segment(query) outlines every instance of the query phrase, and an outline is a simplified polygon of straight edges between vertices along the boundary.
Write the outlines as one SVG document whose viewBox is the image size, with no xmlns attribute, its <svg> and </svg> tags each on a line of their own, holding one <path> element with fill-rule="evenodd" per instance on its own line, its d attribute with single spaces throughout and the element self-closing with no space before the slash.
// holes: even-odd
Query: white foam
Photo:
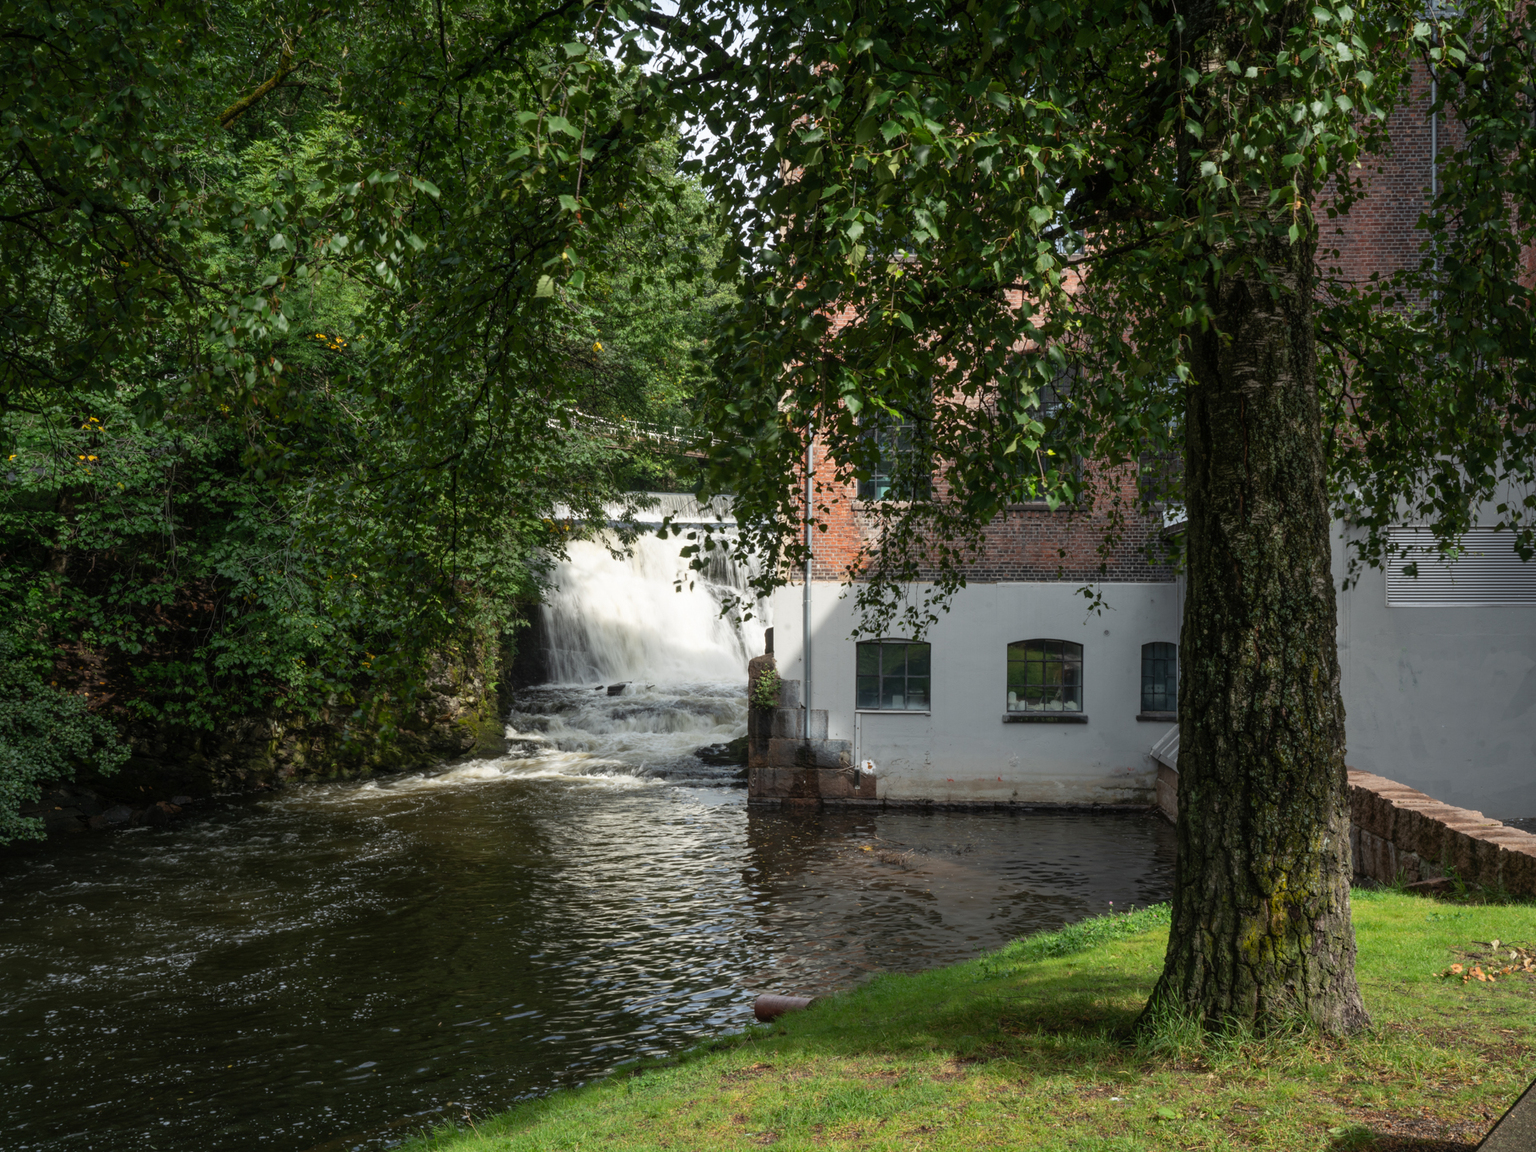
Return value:
<svg viewBox="0 0 1536 1152">
<path fill-rule="evenodd" d="M 747 573 L 721 560 L 702 573 L 692 572 L 681 552 L 683 541 L 646 535 L 636 540 L 628 556 L 616 558 L 605 542 L 575 541 L 551 575 L 552 590 L 543 609 L 550 681 L 569 685 L 619 682 L 677 683 L 693 680 L 744 681 L 747 659 L 761 648 L 766 604 L 758 604 L 749 622 L 736 612 L 721 614 L 730 596 L 747 594 Z"/>
</svg>

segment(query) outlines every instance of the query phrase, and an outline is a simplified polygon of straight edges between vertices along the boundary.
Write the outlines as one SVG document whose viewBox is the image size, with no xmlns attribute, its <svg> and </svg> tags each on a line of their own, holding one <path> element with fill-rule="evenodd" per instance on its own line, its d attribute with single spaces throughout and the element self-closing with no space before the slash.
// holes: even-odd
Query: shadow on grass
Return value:
<svg viewBox="0 0 1536 1152">
<path fill-rule="evenodd" d="M 1477 1146 L 1477 1141 L 1471 1142 L 1378 1134 L 1365 1129 L 1359 1129 L 1341 1137 L 1327 1145 L 1327 1152 L 1473 1152 Z"/>
<path fill-rule="evenodd" d="M 1005 1058 L 1028 1063 L 1034 1053 L 1058 1062 L 1067 1052 L 1083 1059 L 1116 1063 L 1135 1058 L 1131 1030 L 1151 989 L 1151 979 L 1098 971 L 1090 976 L 1067 974 L 969 982 L 959 985 L 925 981 L 923 975 L 874 981 L 849 1002 L 827 1001 L 791 1018 L 769 1035 L 755 1034 L 786 1054 L 851 1060 L 877 1053 L 884 1058 L 927 1055 L 938 1050 L 970 1064 Z"/>
</svg>

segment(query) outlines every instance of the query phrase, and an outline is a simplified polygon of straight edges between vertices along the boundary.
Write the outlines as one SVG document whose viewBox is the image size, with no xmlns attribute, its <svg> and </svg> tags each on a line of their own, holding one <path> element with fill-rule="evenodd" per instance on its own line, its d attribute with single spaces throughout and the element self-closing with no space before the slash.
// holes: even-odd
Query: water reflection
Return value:
<svg viewBox="0 0 1536 1152">
<path fill-rule="evenodd" d="M 199 823 L 70 841 L 0 858 L 0 1139 L 6 1149 L 380 1149 L 446 1112 L 487 1109 L 597 1075 L 638 1054 L 668 1052 L 745 1023 L 757 991 L 817 992 L 848 986 L 873 971 L 918 969 L 969 956 L 1024 932 L 1167 894 L 1173 853 L 1170 830 L 1152 818 L 1084 815 L 749 811 L 725 769 L 712 777 L 674 744 L 641 735 L 627 754 L 601 744 L 571 749 L 532 731 L 515 758 L 378 783 L 306 787 L 260 802 L 233 804 Z"/>
</svg>

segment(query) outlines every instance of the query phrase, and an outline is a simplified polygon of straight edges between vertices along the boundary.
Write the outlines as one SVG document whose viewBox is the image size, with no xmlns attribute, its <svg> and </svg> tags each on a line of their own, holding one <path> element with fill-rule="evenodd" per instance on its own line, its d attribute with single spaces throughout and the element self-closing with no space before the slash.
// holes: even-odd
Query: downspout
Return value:
<svg viewBox="0 0 1536 1152">
<path fill-rule="evenodd" d="M 811 667 L 812 641 L 812 611 L 811 586 L 813 567 L 813 508 L 814 432 L 808 431 L 806 452 L 805 507 L 805 551 L 803 594 L 803 666 L 804 674 L 803 697 L 803 739 L 808 746 L 810 739 L 810 728 L 812 676 Z"/>
<path fill-rule="evenodd" d="M 1438 114 L 1434 109 L 1438 96 L 1438 85 L 1436 73 L 1431 67 L 1430 76 L 1430 99 L 1431 107 L 1430 130 L 1430 153 L 1431 201 L 1430 208 L 1432 212 L 1438 197 Z M 1430 7 L 1431 18 L 1436 21 L 1435 35 L 1438 43 L 1439 37 L 1439 6 L 1437 0 L 1431 0 Z M 1438 301 L 1440 297 L 1438 278 L 1440 270 L 1440 259 L 1437 253 L 1435 261 L 1435 286 L 1432 292 L 1432 299 Z"/>
</svg>

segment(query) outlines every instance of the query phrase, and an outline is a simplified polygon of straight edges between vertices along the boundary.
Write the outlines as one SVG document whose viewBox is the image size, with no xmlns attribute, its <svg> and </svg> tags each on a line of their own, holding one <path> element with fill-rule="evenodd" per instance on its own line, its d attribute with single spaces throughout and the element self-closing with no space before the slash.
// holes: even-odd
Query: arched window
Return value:
<svg viewBox="0 0 1536 1152">
<path fill-rule="evenodd" d="M 1062 640 L 1033 639 L 1008 644 L 1007 711 L 1012 712 L 1081 712 L 1083 708 L 1083 690 L 1082 645 Z"/>
<path fill-rule="evenodd" d="M 930 707 L 930 644 L 900 639 L 859 642 L 857 646 L 857 675 L 856 708 L 863 710 L 899 710 L 928 711 Z"/>
<path fill-rule="evenodd" d="M 1169 642 L 1155 642 L 1142 645 L 1141 670 L 1141 711 L 1146 712 L 1177 712 L 1178 678 L 1177 645 Z"/>
</svg>

